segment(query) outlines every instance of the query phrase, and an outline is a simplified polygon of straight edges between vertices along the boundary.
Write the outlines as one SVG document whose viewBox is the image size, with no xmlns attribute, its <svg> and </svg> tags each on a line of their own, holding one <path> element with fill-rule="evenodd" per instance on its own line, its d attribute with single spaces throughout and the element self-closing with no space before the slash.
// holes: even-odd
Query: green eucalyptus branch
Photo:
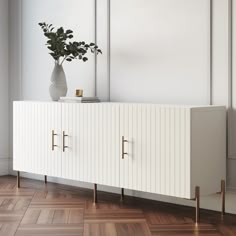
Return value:
<svg viewBox="0 0 236 236">
<path fill-rule="evenodd" d="M 73 38 L 73 31 L 71 30 L 66 30 L 62 27 L 55 29 L 52 24 L 40 23 L 39 24 L 39 25 L 43 31 L 44 35 L 47 39 L 46 47 L 50 50 L 50 53 L 48 53 L 52 56 L 55 61 L 55 63 L 57 63 L 61 65 L 66 61 L 70 62 L 73 60 L 77 59 L 86 62 L 88 59 L 85 55 L 89 52 L 96 54 L 102 54 L 102 52 L 95 43 L 86 43 L 83 41 L 79 42 L 75 41 L 71 42 L 72 41 L 68 41 Z"/>
</svg>

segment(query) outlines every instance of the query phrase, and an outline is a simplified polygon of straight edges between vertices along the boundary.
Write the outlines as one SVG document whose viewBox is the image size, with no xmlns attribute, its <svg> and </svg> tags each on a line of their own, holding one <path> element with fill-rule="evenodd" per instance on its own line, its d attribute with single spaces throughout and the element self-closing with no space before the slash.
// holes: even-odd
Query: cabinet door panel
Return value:
<svg viewBox="0 0 236 236">
<path fill-rule="evenodd" d="M 62 153 L 62 177 L 64 178 L 82 181 L 87 182 L 94 182 L 95 178 L 95 173 L 96 163 L 94 162 L 95 156 L 90 153 L 94 151 L 93 140 L 95 137 L 92 132 L 95 126 L 95 114 L 92 114 L 91 108 L 89 106 L 82 104 L 67 104 L 62 104 L 62 132 L 65 132 L 65 141 L 64 145 L 68 146 Z"/>
<path fill-rule="evenodd" d="M 98 117 L 96 127 L 98 127 L 98 144 L 97 146 L 99 151 L 99 155 L 97 157 L 97 162 L 99 163 L 99 167 L 96 172 L 99 185 L 100 183 L 105 185 L 118 187 L 120 186 L 119 179 L 120 172 L 119 169 L 120 152 L 119 151 L 120 138 L 119 129 L 119 106 L 115 104 L 100 104 L 98 111 Z"/>
<path fill-rule="evenodd" d="M 80 165 L 79 164 L 80 156 L 82 153 L 84 148 L 80 142 L 80 137 L 83 131 L 83 126 L 82 128 L 81 123 L 83 116 L 83 110 L 79 108 L 77 110 L 75 104 L 62 104 L 62 136 L 64 131 L 65 132 L 64 134 L 69 136 L 65 136 L 64 141 L 64 145 L 68 147 L 63 150 L 63 143 L 62 146 L 62 177 L 65 178 L 79 180 L 78 176 L 81 170 L 80 168 L 79 170 Z"/>
<path fill-rule="evenodd" d="M 112 186 L 119 186 L 119 105 L 107 104 L 62 104 L 62 130 L 65 131 L 68 136 L 66 139 L 66 144 L 69 148 L 65 150 L 62 155 L 62 173 L 64 178 L 73 179 L 86 182 L 101 184 Z"/>
<path fill-rule="evenodd" d="M 190 113 L 189 109 L 175 107 L 161 106 L 142 104 L 122 104 L 120 111 L 120 122 L 121 136 L 124 136 L 128 141 L 125 145 L 125 152 L 129 153 L 125 155 L 125 159 L 120 161 L 120 174 L 121 187 L 142 191 L 149 192 L 178 197 L 189 197 L 190 185 Z"/>
<path fill-rule="evenodd" d="M 52 151 L 52 129 L 56 132 L 60 132 L 60 123 L 61 112 L 60 105 L 49 103 L 18 102 L 14 104 L 14 169 L 16 170 L 34 173 L 37 174 L 47 175 L 60 176 L 61 168 L 60 161 L 61 163 L 61 154 L 59 147 L 55 148 L 55 151 Z M 55 142 L 59 141 L 58 138 L 55 137 Z M 60 146 L 59 142 L 58 145 Z"/>
<path fill-rule="evenodd" d="M 124 152 L 126 152 L 125 158 L 120 160 L 121 172 L 120 178 L 121 182 L 121 186 L 125 188 L 143 191 L 155 192 L 155 167 L 154 169 L 156 159 L 155 156 L 155 146 L 153 143 L 153 138 L 155 135 L 155 121 L 153 117 L 154 109 L 153 111 L 152 105 L 148 106 L 139 104 L 122 104 L 120 114 L 120 122 L 121 136 L 124 136 L 128 142 L 124 144 Z"/>
<path fill-rule="evenodd" d="M 47 117 L 47 129 L 46 127 L 47 133 L 48 141 L 47 140 L 49 153 L 47 160 L 47 175 L 55 177 L 61 177 L 62 175 L 62 142 L 61 121 L 61 111 L 62 111 L 60 103 L 54 103 L 52 104 L 48 104 L 47 107 L 47 113 L 45 114 Z M 54 139 L 54 144 L 56 145 L 52 151 L 52 131 L 53 129 L 55 134 Z M 49 135 L 48 133 L 49 131 L 50 133 Z"/>
</svg>

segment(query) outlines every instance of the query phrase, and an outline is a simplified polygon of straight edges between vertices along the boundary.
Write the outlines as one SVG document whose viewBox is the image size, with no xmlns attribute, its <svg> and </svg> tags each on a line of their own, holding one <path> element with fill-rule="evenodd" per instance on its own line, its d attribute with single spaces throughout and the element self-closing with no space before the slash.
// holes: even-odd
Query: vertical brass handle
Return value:
<svg viewBox="0 0 236 236">
<path fill-rule="evenodd" d="M 65 145 L 65 137 L 67 137 L 69 136 L 65 134 L 65 131 L 63 131 L 63 152 L 65 152 L 65 149 L 69 147 Z"/>
<path fill-rule="evenodd" d="M 57 135 L 53 129 L 52 131 L 52 151 L 54 151 L 54 147 L 57 147 L 57 145 L 55 145 L 55 142 L 54 137 L 57 136 Z"/>
<path fill-rule="evenodd" d="M 124 146 L 125 142 L 129 142 L 126 140 L 125 140 L 124 136 L 122 136 L 122 159 L 124 159 L 125 155 L 129 154 L 125 152 L 124 149 L 125 147 Z"/>
</svg>

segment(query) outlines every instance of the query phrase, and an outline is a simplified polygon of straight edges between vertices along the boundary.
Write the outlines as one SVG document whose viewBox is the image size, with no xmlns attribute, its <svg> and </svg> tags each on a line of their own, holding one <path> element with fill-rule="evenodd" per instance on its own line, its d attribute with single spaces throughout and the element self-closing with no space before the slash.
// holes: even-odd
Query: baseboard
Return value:
<svg viewBox="0 0 236 236">
<path fill-rule="evenodd" d="M 7 175 L 9 174 L 8 167 L 9 162 L 9 158 L 0 158 L 0 176 Z"/>
<path fill-rule="evenodd" d="M 178 198 L 149 193 L 130 190 L 125 190 L 125 195 L 139 197 L 141 198 L 170 203 L 187 206 L 195 207 L 195 202 L 189 200 Z M 221 211 L 221 199 L 220 194 L 214 194 L 207 196 L 201 196 L 201 208 L 204 209 L 216 211 Z M 56 183 L 61 184 L 84 188 L 93 189 L 93 184 L 70 180 L 62 179 L 60 178 L 48 177 L 48 182 Z M 234 193 L 231 191 L 228 196 L 228 200 L 226 195 L 226 213 L 236 214 L 236 207 L 235 202 L 236 196 L 236 192 Z M 98 190 L 118 194 L 122 191 L 118 188 L 110 187 L 98 185 Z M 33 174 L 25 173 L 21 173 L 21 176 L 26 178 L 40 180 L 44 181 L 44 176 Z M 10 160 L 9 167 L 9 175 L 16 175 L 16 172 L 12 170 L 12 160 Z M 220 189 L 220 182 L 219 184 L 219 191 Z"/>
</svg>

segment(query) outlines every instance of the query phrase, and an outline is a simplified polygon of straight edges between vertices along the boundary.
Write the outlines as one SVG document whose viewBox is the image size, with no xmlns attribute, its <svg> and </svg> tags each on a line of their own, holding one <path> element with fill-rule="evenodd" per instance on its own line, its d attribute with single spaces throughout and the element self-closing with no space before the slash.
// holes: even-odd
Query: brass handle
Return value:
<svg viewBox="0 0 236 236">
<path fill-rule="evenodd" d="M 63 131 L 63 152 L 65 152 L 65 149 L 69 147 L 65 145 L 65 137 L 67 137 L 69 136 L 65 134 L 65 131 Z"/>
<path fill-rule="evenodd" d="M 124 146 L 125 142 L 129 142 L 126 140 L 125 139 L 123 135 L 122 138 L 122 159 L 124 159 L 126 154 L 127 155 L 129 154 L 124 151 Z"/>
<path fill-rule="evenodd" d="M 57 135 L 53 129 L 52 132 L 52 151 L 54 151 L 54 147 L 57 147 L 59 145 L 55 145 L 54 137 L 57 136 Z"/>
</svg>

